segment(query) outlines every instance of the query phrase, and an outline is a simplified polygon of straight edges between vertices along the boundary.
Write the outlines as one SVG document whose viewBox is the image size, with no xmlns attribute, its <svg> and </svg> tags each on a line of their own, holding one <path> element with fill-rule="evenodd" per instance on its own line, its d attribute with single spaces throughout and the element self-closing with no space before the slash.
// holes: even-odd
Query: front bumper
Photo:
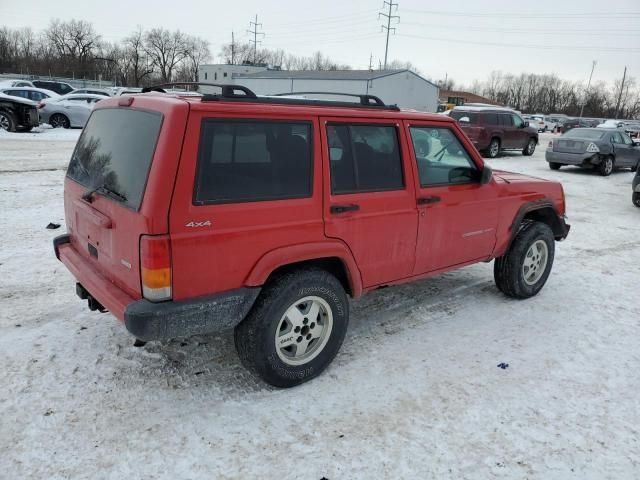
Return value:
<svg viewBox="0 0 640 480">
<path fill-rule="evenodd" d="M 559 216 L 560 231 L 558 236 L 558 234 L 555 235 L 555 240 L 560 241 L 565 240 L 568 235 L 571 227 L 572 226 L 567 223 L 567 217 L 563 215 L 564 216 Z"/>
<path fill-rule="evenodd" d="M 557 152 L 547 149 L 545 153 L 545 158 L 548 163 L 559 163 L 565 165 L 592 166 L 597 165 L 602 161 L 598 153 L 569 153 Z"/>
<path fill-rule="evenodd" d="M 69 270 L 77 280 L 76 292 L 80 298 L 88 300 L 89 308 L 93 310 L 107 310 L 124 323 L 128 331 L 137 338 L 144 341 L 169 339 L 218 332 L 232 329 L 245 318 L 260 292 L 261 287 L 241 288 L 223 293 L 192 299 L 154 303 L 144 299 L 134 299 L 106 278 L 98 271 L 72 247 L 69 235 L 62 235 L 53 240 L 55 255 Z"/>
</svg>

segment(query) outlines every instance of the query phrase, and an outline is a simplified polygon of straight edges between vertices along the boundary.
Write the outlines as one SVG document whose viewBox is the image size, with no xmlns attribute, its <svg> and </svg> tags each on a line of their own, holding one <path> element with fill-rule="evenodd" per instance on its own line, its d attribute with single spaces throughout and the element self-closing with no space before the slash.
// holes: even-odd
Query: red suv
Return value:
<svg viewBox="0 0 640 480">
<path fill-rule="evenodd" d="M 65 213 L 68 233 L 54 240 L 55 253 L 77 279 L 76 292 L 94 310 L 111 311 L 139 341 L 160 340 L 234 329 L 236 348 L 243 364 L 273 386 L 288 387 L 307 381 L 322 372 L 337 354 L 346 332 L 349 316 L 348 296 L 356 298 L 373 289 L 420 279 L 470 264 L 495 259 L 494 275 L 498 288 L 511 297 L 524 298 L 537 294 L 549 277 L 554 257 L 554 241 L 567 237 L 564 194 L 560 184 L 506 172 L 492 172 L 454 120 L 444 116 L 402 111 L 364 94 L 357 103 L 258 96 L 241 86 L 223 86 L 221 94 L 185 98 L 156 92 L 106 99 L 97 104 L 74 150 L 65 181 Z"/>
<path fill-rule="evenodd" d="M 529 156 L 533 154 L 538 143 L 538 130 L 530 126 L 528 122 L 523 119 L 518 112 L 506 108 L 494 107 L 462 106 L 454 108 L 449 115 L 459 122 L 463 130 L 470 138 L 476 148 L 489 158 L 496 158 L 501 150 L 521 150 L 523 155 Z"/>
</svg>

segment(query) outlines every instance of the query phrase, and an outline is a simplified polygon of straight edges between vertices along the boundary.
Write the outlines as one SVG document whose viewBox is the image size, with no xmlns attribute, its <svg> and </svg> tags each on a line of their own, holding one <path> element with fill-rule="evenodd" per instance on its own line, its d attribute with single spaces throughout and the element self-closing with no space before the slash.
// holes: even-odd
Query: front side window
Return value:
<svg viewBox="0 0 640 480">
<path fill-rule="evenodd" d="M 615 132 L 614 134 L 613 132 L 611 139 L 613 144 L 614 143 L 619 144 L 623 143 L 623 141 L 621 136 L 619 132 Z"/>
<path fill-rule="evenodd" d="M 469 155 L 460 142 L 453 131 L 444 127 L 411 127 L 410 130 L 419 173 L 421 187 L 462 184 L 478 182 L 480 177 L 479 171 Z"/>
<path fill-rule="evenodd" d="M 513 114 L 511 115 L 513 122 L 513 124 L 515 128 L 522 128 L 524 124 L 524 123 L 521 117 L 517 115 Z"/>
<path fill-rule="evenodd" d="M 396 127 L 384 125 L 329 124 L 327 128 L 331 175 L 331 189 L 333 194 L 339 194 L 396 190 L 404 190 L 404 181 Z"/>
<path fill-rule="evenodd" d="M 633 145 L 633 142 L 629 136 L 625 133 L 621 133 L 621 135 L 623 142 L 627 145 Z"/>
<path fill-rule="evenodd" d="M 272 200 L 309 197 L 312 191 L 312 132 L 310 123 L 248 120 L 236 121 L 205 119 L 202 124 L 198 156 L 198 165 L 194 201 L 196 205 Z"/>
</svg>

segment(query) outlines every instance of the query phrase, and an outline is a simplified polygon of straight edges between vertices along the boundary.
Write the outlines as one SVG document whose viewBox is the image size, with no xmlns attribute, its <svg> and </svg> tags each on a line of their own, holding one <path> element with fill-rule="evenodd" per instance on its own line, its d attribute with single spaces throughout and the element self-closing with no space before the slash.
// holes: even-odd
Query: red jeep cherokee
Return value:
<svg viewBox="0 0 640 480">
<path fill-rule="evenodd" d="M 402 111 L 364 94 L 357 103 L 278 97 L 258 97 L 242 86 L 223 86 L 221 94 L 185 98 L 156 92 L 103 100 L 95 108 L 74 150 L 65 181 L 65 211 L 68 233 L 54 240 L 55 253 L 77 279 L 76 292 L 94 310 L 111 311 L 139 341 L 160 340 L 234 329 L 237 351 L 243 364 L 271 384 L 282 387 L 295 386 L 320 374 L 334 358 L 346 333 L 349 316 L 349 300 L 379 287 L 412 281 L 474 263 L 495 260 L 494 275 L 498 288 L 511 297 L 526 298 L 537 294 L 549 277 L 554 257 L 554 242 L 568 235 L 562 185 L 513 173 L 491 171 L 455 121 L 444 116 Z"/>
</svg>

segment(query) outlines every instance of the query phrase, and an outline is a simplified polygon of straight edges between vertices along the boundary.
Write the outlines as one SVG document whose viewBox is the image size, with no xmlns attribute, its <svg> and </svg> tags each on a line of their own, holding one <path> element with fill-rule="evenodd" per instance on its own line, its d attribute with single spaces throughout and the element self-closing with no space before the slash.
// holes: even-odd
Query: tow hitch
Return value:
<svg viewBox="0 0 640 480">
<path fill-rule="evenodd" d="M 83 300 L 87 300 L 89 309 L 92 311 L 98 311 L 101 313 L 106 313 L 107 309 L 90 294 L 80 283 L 76 283 L 76 292 L 79 298 Z"/>
</svg>

